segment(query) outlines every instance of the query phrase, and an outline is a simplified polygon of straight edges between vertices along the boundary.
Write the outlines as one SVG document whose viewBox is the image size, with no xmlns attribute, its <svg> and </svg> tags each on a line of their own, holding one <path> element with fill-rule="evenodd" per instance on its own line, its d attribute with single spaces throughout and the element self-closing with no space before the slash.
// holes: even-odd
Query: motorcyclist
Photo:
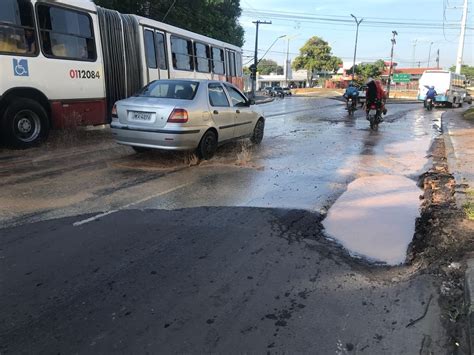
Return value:
<svg viewBox="0 0 474 355">
<path fill-rule="evenodd" d="M 435 102 L 435 98 L 436 100 L 437 93 L 433 85 L 428 88 L 424 102 L 424 106 L 426 107 L 427 100 L 430 99 L 431 99 L 434 105 Z"/>
<path fill-rule="evenodd" d="M 381 95 L 380 91 L 377 87 L 375 80 L 373 78 L 369 78 L 367 81 L 366 98 L 366 108 L 367 114 L 372 104 L 375 104 L 377 110 L 381 110 L 382 108 L 383 100 L 382 102 L 383 98 Z"/>
<path fill-rule="evenodd" d="M 358 90 L 352 82 L 351 82 L 347 88 L 343 96 L 346 100 L 346 102 L 350 99 L 348 98 L 352 98 L 353 101 L 352 104 L 354 106 L 356 105 L 359 93 Z"/>
</svg>

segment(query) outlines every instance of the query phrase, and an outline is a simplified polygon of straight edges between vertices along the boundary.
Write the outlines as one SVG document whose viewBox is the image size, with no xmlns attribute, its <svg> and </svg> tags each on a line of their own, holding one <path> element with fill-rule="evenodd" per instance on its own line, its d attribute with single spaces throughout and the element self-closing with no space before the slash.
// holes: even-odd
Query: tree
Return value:
<svg viewBox="0 0 474 355">
<path fill-rule="evenodd" d="M 461 67 L 461 74 L 466 76 L 466 79 L 470 80 L 472 83 L 474 80 L 474 66 L 471 66 L 464 64 Z M 450 69 L 451 72 L 455 72 L 456 68 L 457 67 L 453 65 Z"/>
<path fill-rule="evenodd" d="M 264 75 L 268 75 L 272 73 L 280 74 L 281 75 L 284 71 L 282 66 L 278 65 L 279 64 L 275 61 L 271 59 L 261 59 L 257 67 L 257 71 L 261 74 Z"/>
<path fill-rule="evenodd" d="M 342 63 L 341 59 L 332 55 L 332 50 L 328 43 L 321 38 L 316 36 L 310 38 L 300 50 L 300 55 L 296 57 L 293 63 L 294 70 L 307 69 L 307 75 L 308 83 L 312 86 L 314 75 L 318 72 L 326 71 L 329 72 L 336 72 Z"/>
<path fill-rule="evenodd" d="M 238 20 L 241 14 L 240 0 L 195 0 L 191 1 L 157 0 L 95 0 L 97 5 L 124 13 L 136 14 L 192 31 L 204 35 L 242 47 L 244 42 L 244 31 Z"/>
<path fill-rule="evenodd" d="M 365 83 L 369 77 L 371 77 L 378 80 L 385 69 L 385 61 L 381 59 L 373 63 L 363 63 L 355 66 L 355 73 L 357 74 L 356 81 L 360 84 Z"/>
</svg>

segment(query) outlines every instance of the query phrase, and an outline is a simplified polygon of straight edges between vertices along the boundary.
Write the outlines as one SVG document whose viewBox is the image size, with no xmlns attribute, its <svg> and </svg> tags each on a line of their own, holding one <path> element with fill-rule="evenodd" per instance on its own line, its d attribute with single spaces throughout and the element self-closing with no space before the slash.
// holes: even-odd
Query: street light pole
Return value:
<svg viewBox="0 0 474 355">
<path fill-rule="evenodd" d="M 428 63 L 428 67 L 427 65 L 428 69 L 430 67 L 431 51 L 432 46 L 434 42 L 431 42 L 430 45 L 429 50 Z"/>
<path fill-rule="evenodd" d="M 416 67 L 416 53 L 417 39 L 415 39 L 413 45 L 412 62 L 412 66 L 415 67 Z"/>
<path fill-rule="evenodd" d="M 396 43 L 396 39 L 394 38 L 398 35 L 397 31 L 393 30 L 392 33 L 393 36 L 391 40 L 392 44 L 391 52 L 391 56 L 390 63 L 388 81 L 387 94 L 387 98 L 389 98 L 390 92 L 391 81 L 393 66 L 394 47 Z"/>
<path fill-rule="evenodd" d="M 251 98 L 255 99 L 256 85 L 256 77 L 258 61 L 258 41 L 259 25 L 262 24 L 272 24 L 272 22 L 262 21 L 258 20 L 253 22 L 256 26 L 256 33 L 255 46 L 254 59 L 254 63 L 252 67 L 251 65 L 251 77 L 252 81 L 251 94 L 250 93 Z"/>
<path fill-rule="evenodd" d="M 363 19 L 358 20 L 357 17 L 352 14 L 351 13 L 351 17 L 353 17 L 356 23 L 356 31 L 355 44 L 353 61 L 352 74 L 352 81 L 354 81 L 355 71 L 355 66 L 357 49 L 358 37 L 359 25 L 362 23 Z"/>
<path fill-rule="evenodd" d="M 468 9 L 468 0 L 465 0 L 464 3 L 463 10 L 463 14 L 461 22 L 461 31 L 459 41 L 457 56 L 456 65 L 456 72 L 457 74 L 461 74 L 463 58 L 464 45 L 467 19 Z"/>
</svg>

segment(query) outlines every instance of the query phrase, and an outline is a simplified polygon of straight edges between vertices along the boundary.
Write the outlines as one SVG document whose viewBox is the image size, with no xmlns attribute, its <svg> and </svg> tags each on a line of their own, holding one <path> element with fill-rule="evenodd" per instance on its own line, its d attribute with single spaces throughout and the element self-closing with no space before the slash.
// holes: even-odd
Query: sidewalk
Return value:
<svg viewBox="0 0 474 355">
<path fill-rule="evenodd" d="M 456 191 L 456 200 L 459 208 L 461 208 L 467 204 L 474 203 L 474 119 L 466 119 L 462 116 L 466 109 L 448 110 L 443 116 L 443 127 L 447 149 L 447 154 L 449 170 L 454 176 L 457 182 Z"/>
<path fill-rule="evenodd" d="M 462 116 L 466 109 L 456 109 L 458 110 L 447 111 L 443 116 L 443 128 L 447 152 L 447 159 L 450 172 L 454 175 L 456 182 L 456 189 L 455 196 L 458 207 L 465 210 L 467 217 L 473 221 L 468 223 L 474 223 L 474 119 L 467 119 Z M 468 333 L 470 339 L 471 349 L 474 349 L 474 253 L 467 259 L 467 268 L 465 274 L 465 300 L 469 326 Z"/>
</svg>

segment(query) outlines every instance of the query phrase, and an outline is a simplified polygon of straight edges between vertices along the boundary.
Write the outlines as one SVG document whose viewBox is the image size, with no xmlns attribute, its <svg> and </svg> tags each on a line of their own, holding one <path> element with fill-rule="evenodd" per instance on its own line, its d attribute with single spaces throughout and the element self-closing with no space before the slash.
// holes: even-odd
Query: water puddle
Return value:
<svg viewBox="0 0 474 355">
<path fill-rule="evenodd" d="M 419 196 L 421 192 L 414 181 L 401 176 L 382 175 L 360 178 L 349 184 L 348 189 L 336 202 L 330 209 L 326 218 L 323 223 L 328 235 L 334 238 L 352 253 L 372 260 L 393 265 L 401 264 L 405 260 L 407 248 L 413 237 L 416 219 L 419 215 Z"/>
</svg>

